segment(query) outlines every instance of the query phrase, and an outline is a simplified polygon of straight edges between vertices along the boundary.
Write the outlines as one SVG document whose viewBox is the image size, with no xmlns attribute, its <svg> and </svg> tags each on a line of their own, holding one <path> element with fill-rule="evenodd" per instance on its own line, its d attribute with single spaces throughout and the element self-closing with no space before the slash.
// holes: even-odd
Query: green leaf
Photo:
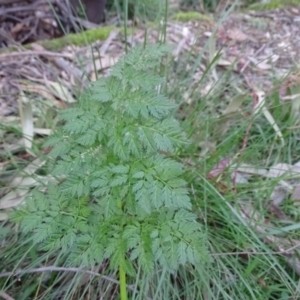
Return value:
<svg viewBox="0 0 300 300">
<path fill-rule="evenodd" d="M 160 182 L 156 181 L 152 181 L 149 185 L 148 189 L 149 193 L 149 200 L 150 200 L 152 205 L 155 209 L 159 209 L 163 204 L 161 195 L 162 193 L 162 185 Z"/>
<path fill-rule="evenodd" d="M 143 171 L 139 171 L 135 173 L 132 175 L 132 178 L 139 179 L 143 178 L 145 174 Z"/>
<path fill-rule="evenodd" d="M 141 144 L 137 136 L 134 132 L 131 132 L 127 131 L 124 135 L 123 139 L 123 143 L 126 148 L 127 146 L 128 151 L 131 155 L 139 157 L 142 153 L 142 149 Z"/>
<path fill-rule="evenodd" d="M 184 175 L 184 166 L 171 158 L 167 158 L 178 148 L 187 145 L 188 141 L 178 122 L 173 117 L 173 111 L 178 107 L 160 92 L 159 86 L 166 80 L 157 72 L 165 61 L 160 60 L 169 53 L 170 47 L 162 44 L 142 45 L 134 48 L 117 62 L 112 68 L 108 77 L 103 77 L 95 82 L 78 97 L 78 101 L 60 113 L 60 125 L 44 145 L 52 148 L 49 156 L 51 162 L 49 178 L 57 178 L 56 184 L 35 187 L 11 219 L 20 223 L 22 232 L 44 252 L 45 257 L 54 257 L 52 251 L 59 254 L 59 262 L 74 266 L 91 268 L 104 262 L 115 271 L 122 267 L 128 276 L 136 276 L 136 267 L 149 276 L 153 274 L 155 265 L 174 271 L 182 264 L 197 264 L 207 260 L 208 252 L 206 248 L 201 226 L 197 221 L 197 216 L 192 213 L 192 207 Z"/>
<path fill-rule="evenodd" d="M 85 133 L 88 129 L 90 124 L 85 122 L 85 121 L 80 119 L 76 119 L 75 122 L 69 122 L 65 124 L 63 128 L 65 132 L 73 134 L 72 133 L 78 134 L 79 133 Z"/>
<path fill-rule="evenodd" d="M 78 117 L 82 116 L 85 112 L 79 107 L 72 107 L 74 108 L 70 108 L 63 110 L 62 109 L 59 113 L 59 115 L 62 120 L 69 121 L 73 121 Z"/>
<path fill-rule="evenodd" d="M 150 214 L 152 210 L 152 208 L 149 200 L 149 196 L 148 189 L 144 188 L 138 190 L 135 195 L 136 200 L 139 206 L 146 214 Z"/>
<path fill-rule="evenodd" d="M 107 85 L 107 83 L 108 83 L 106 79 L 101 79 L 96 82 L 92 84 L 91 91 L 92 97 L 91 95 L 91 100 L 99 101 L 104 103 L 109 101 L 112 100 L 112 96 Z"/>
<path fill-rule="evenodd" d="M 112 187 L 121 186 L 127 182 L 128 178 L 128 176 L 126 175 L 121 175 L 123 176 L 118 176 L 113 179 L 110 183 L 111 188 Z"/>
<path fill-rule="evenodd" d="M 187 251 L 187 244 L 185 242 L 181 241 L 180 241 L 177 248 L 177 255 L 179 264 L 184 265 L 189 261 L 191 261 L 190 258 L 191 258 L 190 256 L 188 260 Z"/>
<path fill-rule="evenodd" d="M 52 147 L 57 145 L 57 144 L 61 142 L 62 138 L 63 137 L 59 134 L 58 133 L 54 134 L 55 135 L 49 137 L 43 145 L 44 148 Z"/>
<path fill-rule="evenodd" d="M 174 150 L 173 146 L 170 140 L 166 135 L 162 135 L 158 133 L 154 133 L 153 136 L 154 141 L 158 150 L 164 151 L 167 152 L 173 152 Z"/>
<path fill-rule="evenodd" d="M 107 146 L 110 148 L 112 148 L 114 155 L 121 159 L 123 161 L 127 160 L 128 158 L 128 154 L 127 150 L 124 146 L 120 136 L 116 135 L 115 135 L 110 138 L 110 140 Z"/>
<path fill-rule="evenodd" d="M 141 144 L 146 148 L 147 152 L 152 152 L 156 150 L 155 143 L 153 139 L 152 133 L 152 129 L 151 128 L 147 128 L 139 127 L 138 130 L 138 136 Z"/>
<path fill-rule="evenodd" d="M 111 170 L 113 173 L 120 174 L 124 174 L 128 173 L 129 169 L 129 167 L 127 164 L 126 166 L 122 165 L 117 165 L 119 166 L 115 166 L 111 168 Z"/>
<path fill-rule="evenodd" d="M 110 179 L 104 178 L 100 178 L 93 180 L 91 183 L 91 187 L 94 188 L 101 187 L 99 188 L 104 187 L 108 187 L 109 185 Z"/>
<path fill-rule="evenodd" d="M 90 146 L 94 144 L 96 140 L 97 136 L 97 134 L 96 132 L 92 130 L 88 130 L 85 134 L 77 139 L 76 142 L 84 146 Z"/>
<path fill-rule="evenodd" d="M 152 253 L 153 252 L 148 252 L 142 251 L 139 253 L 139 257 L 138 260 L 139 264 L 147 275 L 149 275 L 153 274 L 154 268 L 154 257 Z"/>
<path fill-rule="evenodd" d="M 132 189 L 133 193 L 137 193 L 138 191 L 142 189 L 145 183 L 145 182 L 144 180 L 140 180 L 138 181 L 134 184 Z"/>
<path fill-rule="evenodd" d="M 109 194 L 109 193 L 111 190 L 110 186 L 103 186 L 103 187 L 95 189 L 93 193 L 93 196 L 99 197 L 97 196 L 103 196 Z"/>
<path fill-rule="evenodd" d="M 58 144 L 56 144 L 52 150 L 50 152 L 50 156 L 54 158 L 56 158 L 56 157 L 68 154 L 71 151 L 72 147 L 72 146 L 69 141 L 65 140 L 63 140 Z"/>
</svg>

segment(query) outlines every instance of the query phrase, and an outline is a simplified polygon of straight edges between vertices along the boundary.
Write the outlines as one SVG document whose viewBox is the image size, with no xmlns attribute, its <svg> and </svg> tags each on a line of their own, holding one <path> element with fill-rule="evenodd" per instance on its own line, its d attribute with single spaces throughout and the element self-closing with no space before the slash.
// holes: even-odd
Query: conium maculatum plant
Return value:
<svg viewBox="0 0 300 300">
<path fill-rule="evenodd" d="M 187 140 L 178 123 L 170 114 L 177 107 L 160 93 L 158 87 L 164 80 L 154 70 L 171 48 L 165 45 L 154 44 L 144 47 L 138 46 L 118 61 L 112 69 L 109 77 L 103 78 L 92 84 L 91 88 L 82 95 L 76 107 L 61 111 L 61 117 L 65 124 L 46 143 L 45 147 L 53 147 L 50 155 L 55 161 L 55 166 L 51 175 L 60 179 L 59 183 L 49 185 L 46 190 L 35 190 L 14 216 L 14 220 L 20 222 L 25 233 L 30 233 L 35 243 L 39 244 L 44 251 L 59 250 L 68 257 L 67 264 L 83 267 L 88 267 L 108 260 L 111 268 L 119 268 L 121 284 L 125 290 L 125 275 L 135 275 L 134 262 L 145 272 L 151 274 L 156 263 L 172 271 L 187 263 L 197 264 L 201 262 L 206 253 L 200 226 L 191 210 L 192 207 L 185 181 L 181 178 L 184 171 L 183 165 L 170 158 L 177 147 L 186 144 Z M 122 299 L 126 299 L 123 291 Z"/>
</svg>

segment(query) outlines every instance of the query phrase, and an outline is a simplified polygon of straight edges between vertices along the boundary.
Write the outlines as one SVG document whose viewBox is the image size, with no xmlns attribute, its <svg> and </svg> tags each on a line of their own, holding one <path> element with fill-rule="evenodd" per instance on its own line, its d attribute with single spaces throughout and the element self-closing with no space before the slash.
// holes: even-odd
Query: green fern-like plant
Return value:
<svg viewBox="0 0 300 300">
<path fill-rule="evenodd" d="M 170 158 L 175 149 L 189 142 L 171 113 L 177 107 L 160 93 L 158 88 L 164 81 L 155 71 L 161 60 L 171 49 L 165 45 L 155 44 L 144 47 L 138 46 L 118 61 L 111 71 L 110 76 L 97 81 L 81 96 L 76 107 L 70 108 L 61 112 L 61 117 L 65 124 L 46 142 L 46 147 L 53 147 L 50 156 L 55 159 L 52 175 L 60 180 L 55 184 L 50 184 L 45 191 L 35 190 L 20 209 L 14 214 L 14 220 L 21 223 L 23 231 L 31 234 L 34 242 L 39 244 L 44 251 L 59 250 L 68 257 L 67 262 L 70 265 L 89 267 L 108 259 L 111 269 L 120 268 L 121 299 L 126 299 L 124 290 L 125 274 L 135 276 L 134 262 L 137 262 L 143 271 L 150 275 L 156 263 L 172 271 L 187 263 L 197 264 L 202 262 L 207 253 L 205 248 L 200 224 L 196 220 L 196 215 L 191 212 L 192 207 L 185 181 L 181 178 L 184 172 L 183 165 Z"/>
</svg>

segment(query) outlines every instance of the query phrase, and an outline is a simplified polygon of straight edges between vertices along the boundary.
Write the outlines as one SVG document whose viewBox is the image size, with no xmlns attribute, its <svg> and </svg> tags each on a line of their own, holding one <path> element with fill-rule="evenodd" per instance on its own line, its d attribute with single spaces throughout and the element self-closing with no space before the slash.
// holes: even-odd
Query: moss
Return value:
<svg viewBox="0 0 300 300">
<path fill-rule="evenodd" d="M 248 9 L 257 10 L 272 10 L 285 7 L 291 5 L 300 5 L 300 0 L 284 0 L 286 1 L 280 0 L 272 0 L 266 3 L 256 3 L 249 6 Z"/>
<path fill-rule="evenodd" d="M 69 34 L 60 38 L 49 40 L 48 40 L 37 42 L 48 50 L 59 50 L 66 46 L 71 44 L 75 46 L 81 46 L 94 42 L 98 40 L 105 40 L 108 36 L 110 32 L 113 29 L 110 27 L 104 27 L 100 28 L 96 28 L 82 32 L 74 34 Z"/>
<path fill-rule="evenodd" d="M 174 20 L 185 22 L 190 21 L 196 21 L 194 20 L 203 21 L 212 21 L 212 18 L 206 15 L 202 14 L 198 12 L 192 11 L 188 12 L 180 12 L 175 14 L 172 18 Z"/>
<path fill-rule="evenodd" d="M 109 35 L 110 31 L 117 28 L 111 27 L 103 27 L 101 28 L 96 28 L 78 33 L 73 34 L 69 34 L 65 36 L 58 38 L 50 40 L 44 40 L 35 42 L 35 44 L 38 44 L 42 46 L 47 50 L 58 51 L 65 47 L 69 45 L 81 46 L 92 43 L 98 40 L 106 40 Z M 9 47 L 4 49 L 0 49 L 0 53 L 14 52 L 19 50 L 14 47 Z M 31 44 L 27 44 L 22 47 L 30 50 L 32 49 Z"/>
</svg>

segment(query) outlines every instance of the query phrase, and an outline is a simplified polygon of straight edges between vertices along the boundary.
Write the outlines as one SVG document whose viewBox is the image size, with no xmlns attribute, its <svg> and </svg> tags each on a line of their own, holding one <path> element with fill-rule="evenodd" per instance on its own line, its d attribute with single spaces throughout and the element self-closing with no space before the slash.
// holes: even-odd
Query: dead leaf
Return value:
<svg viewBox="0 0 300 300">
<path fill-rule="evenodd" d="M 212 178 L 216 177 L 224 172 L 225 168 L 227 168 L 229 165 L 231 161 L 232 160 L 227 158 L 222 160 L 208 173 L 208 177 L 211 178 Z"/>
<path fill-rule="evenodd" d="M 45 49 L 43 46 L 37 43 L 31 43 L 30 46 L 33 50 L 38 51 L 44 51 Z"/>
<path fill-rule="evenodd" d="M 8 215 L 9 214 L 5 213 L 0 212 L 0 221 L 4 221 L 8 219 Z"/>
<path fill-rule="evenodd" d="M 243 163 L 237 166 L 235 165 L 233 165 L 229 168 L 235 170 L 239 172 L 253 175 L 257 175 L 265 177 L 267 177 L 268 171 L 264 168 L 258 167 Z"/>
<path fill-rule="evenodd" d="M 240 94 L 233 98 L 232 98 L 230 102 L 226 108 L 223 112 L 223 115 L 225 115 L 237 112 L 242 104 L 247 95 L 248 94 Z"/>
<path fill-rule="evenodd" d="M 38 182 L 37 180 L 31 177 L 17 177 L 16 179 L 19 183 L 19 185 L 17 189 L 10 191 L 10 192 L 0 199 L 0 209 L 5 209 L 15 207 L 19 205 L 24 199 L 28 193 L 31 187 L 35 186 L 39 183 Z"/>
<path fill-rule="evenodd" d="M 46 84 L 46 85 L 51 93 L 52 93 L 59 99 L 67 103 L 72 103 L 76 102 L 76 101 L 73 96 L 65 86 L 60 83 L 51 81 L 47 81 Z"/>
<path fill-rule="evenodd" d="M 248 177 L 244 175 L 246 174 L 242 174 L 239 172 L 235 172 L 233 173 L 232 173 L 231 177 L 235 184 L 245 184 L 249 182 L 248 178 L 246 178 Z"/>
<path fill-rule="evenodd" d="M 232 29 L 228 29 L 226 32 L 227 37 L 232 40 L 242 42 L 248 40 L 249 38 L 244 32 L 237 28 L 230 28 Z"/>
<path fill-rule="evenodd" d="M 46 162 L 45 160 L 41 160 L 40 158 L 37 158 L 29 164 L 22 170 L 22 174 L 25 174 L 26 176 L 30 176 L 36 172 L 39 168 L 43 166 Z M 24 176 L 20 176 L 13 179 L 14 180 L 10 183 L 10 187 L 19 187 L 24 178 Z"/>
<path fill-rule="evenodd" d="M 293 200 L 299 201 L 300 199 L 300 187 L 299 185 L 297 186 L 296 187 L 293 192 L 291 198 Z"/>
<path fill-rule="evenodd" d="M 33 153 L 30 150 L 32 147 L 33 138 L 34 134 L 33 129 L 34 131 L 33 118 L 32 107 L 29 99 L 25 96 L 23 92 L 22 91 L 19 100 L 19 111 L 22 125 L 22 129 L 24 140 L 24 144 L 27 152 L 31 154 Z"/>
<path fill-rule="evenodd" d="M 278 163 L 270 168 L 267 177 L 270 178 L 277 178 L 283 176 L 287 171 L 291 169 L 291 165 L 284 163 Z"/>
<path fill-rule="evenodd" d="M 21 22 L 19 23 L 18 23 L 14 26 L 11 28 L 10 32 L 13 34 L 20 33 L 18 32 L 22 31 L 25 26 L 24 26 L 25 24 Z"/>
<path fill-rule="evenodd" d="M 49 91 L 44 85 L 36 84 L 27 84 L 19 83 L 18 85 L 20 88 L 21 89 L 26 92 L 31 92 L 36 93 L 47 99 L 49 99 L 55 103 L 57 101 L 53 95 L 53 94 L 49 92 Z"/>
<path fill-rule="evenodd" d="M 35 128 L 34 131 L 34 133 L 41 135 L 47 135 L 47 136 L 52 134 L 53 132 L 53 130 L 44 128 Z"/>
<path fill-rule="evenodd" d="M 274 188 L 272 193 L 270 197 L 270 199 L 275 206 L 279 206 L 288 195 L 288 194 L 287 190 L 278 185 Z"/>
<path fill-rule="evenodd" d="M 105 56 L 100 59 L 98 58 L 88 64 L 84 67 L 84 69 L 87 74 L 89 74 L 96 71 L 100 71 L 111 67 L 115 64 L 118 59 L 119 58 L 114 58 L 109 56 Z"/>
<path fill-rule="evenodd" d="M 262 112 L 269 123 L 273 128 L 276 134 L 279 138 L 283 147 L 285 144 L 283 136 L 281 131 L 274 119 L 272 115 L 266 107 L 265 102 L 265 93 L 262 91 L 256 91 L 255 94 L 257 102 L 256 103 L 254 107 L 254 115 L 256 115 Z"/>
<path fill-rule="evenodd" d="M 28 165 L 22 170 L 22 177 L 21 175 L 14 177 L 7 187 L 10 191 L 6 195 L 0 199 L 0 209 L 5 209 L 17 206 L 22 202 L 30 190 L 31 187 L 36 186 L 43 182 L 47 181 L 48 179 L 47 177 L 37 176 L 35 178 L 32 176 L 40 167 L 44 165 L 46 161 L 39 158 L 37 158 Z M 40 178 L 40 180 L 37 179 Z"/>
</svg>

